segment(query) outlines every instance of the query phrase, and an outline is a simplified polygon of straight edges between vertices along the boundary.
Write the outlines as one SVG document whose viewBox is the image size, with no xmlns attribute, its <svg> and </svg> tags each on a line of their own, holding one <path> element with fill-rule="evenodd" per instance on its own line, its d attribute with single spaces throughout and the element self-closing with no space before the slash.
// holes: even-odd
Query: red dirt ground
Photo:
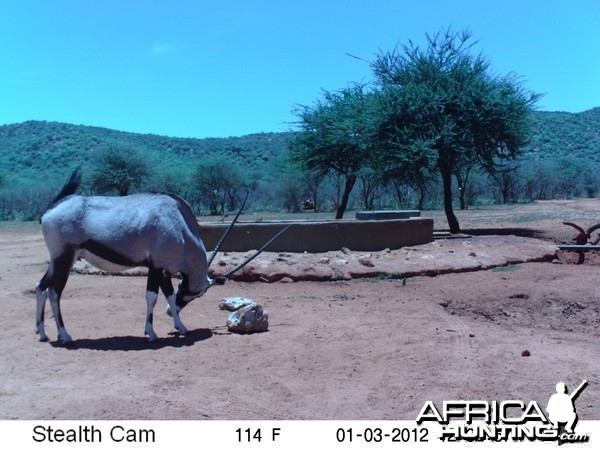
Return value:
<svg viewBox="0 0 600 450">
<path fill-rule="evenodd" d="M 535 400 L 545 406 L 557 382 L 563 381 L 572 389 L 585 378 L 590 382 L 575 404 L 581 420 L 600 419 L 600 288 L 600 258 L 589 253 L 584 265 L 575 265 L 576 255 L 558 254 L 551 242 L 567 241 L 574 233 L 560 222 L 567 219 L 588 226 L 600 220 L 600 200 L 543 202 L 519 207 L 474 210 L 458 213 L 464 228 L 483 235 L 492 227 L 496 235 L 439 241 L 423 246 L 369 254 L 344 251 L 318 255 L 265 254 L 242 275 L 242 279 L 263 279 L 271 282 L 232 282 L 212 290 L 185 309 L 181 317 L 191 332 L 185 338 L 173 335 L 172 319 L 163 314 L 165 303 L 161 298 L 154 318 L 159 343 L 148 344 L 143 335 L 145 311 L 145 278 L 135 277 L 72 274 L 62 300 L 64 320 L 76 343 L 70 347 L 38 342 L 34 333 L 35 299 L 33 288 L 46 269 L 48 257 L 38 224 L 3 224 L 0 228 L 0 273 L 4 304 L 0 322 L 1 354 L 0 419 L 414 419 L 426 400 Z M 231 334 L 225 326 L 228 313 L 217 309 L 220 298 L 238 295 L 254 299 L 269 311 L 269 332 L 249 335 Z M 215 270 L 224 270 L 244 255 L 232 254 L 219 256 Z M 48 305 L 45 325 L 51 338 L 57 334 Z M 434 217 L 437 230 L 445 225 L 439 215 Z"/>
</svg>

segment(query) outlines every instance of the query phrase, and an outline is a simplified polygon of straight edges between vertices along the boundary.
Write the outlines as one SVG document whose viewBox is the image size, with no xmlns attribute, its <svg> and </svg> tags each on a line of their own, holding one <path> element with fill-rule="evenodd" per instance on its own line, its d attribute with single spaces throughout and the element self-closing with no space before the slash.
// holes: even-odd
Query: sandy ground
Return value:
<svg viewBox="0 0 600 450">
<path fill-rule="evenodd" d="M 186 337 L 174 336 L 172 320 L 164 314 L 164 297 L 160 299 L 154 321 L 159 343 L 149 344 L 143 336 L 145 309 L 145 278 L 74 273 L 70 278 L 62 300 L 63 317 L 75 344 L 66 348 L 53 341 L 39 344 L 33 331 L 35 320 L 34 286 L 46 269 L 48 255 L 37 224 L 4 224 L 0 229 L 0 280 L 4 312 L 0 316 L 0 419 L 414 419 L 426 400 L 472 399 L 536 401 L 545 406 L 559 380 L 573 388 L 586 378 L 590 383 L 575 403 L 580 419 L 600 419 L 600 258 L 589 255 L 584 265 L 574 265 L 575 255 L 560 254 L 560 265 L 552 242 L 574 234 L 549 214 L 554 209 L 570 212 L 563 217 L 590 225 L 590 216 L 600 217 L 600 201 L 567 203 L 547 202 L 533 211 L 538 214 L 511 231 L 502 219 L 475 211 L 460 219 L 475 231 L 495 226 L 497 235 L 438 241 L 421 247 L 374 253 L 333 252 L 319 255 L 268 254 L 258 259 L 240 278 L 270 281 L 266 282 L 233 281 L 211 290 L 184 310 L 182 319 L 191 332 Z M 269 311 L 269 332 L 246 335 L 231 334 L 225 325 L 228 313 L 217 309 L 220 298 L 238 295 L 254 299 Z M 244 255 L 219 255 L 215 270 L 224 270 Z M 46 327 L 52 340 L 57 333 L 48 305 Z"/>
</svg>

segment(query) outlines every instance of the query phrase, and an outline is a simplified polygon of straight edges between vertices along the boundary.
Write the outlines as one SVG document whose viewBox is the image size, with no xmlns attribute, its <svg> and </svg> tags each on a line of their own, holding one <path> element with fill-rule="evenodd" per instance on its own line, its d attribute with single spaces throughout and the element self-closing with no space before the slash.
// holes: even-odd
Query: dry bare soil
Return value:
<svg viewBox="0 0 600 450">
<path fill-rule="evenodd" d="M 586 378 L 590 383 L 575 402 L 580 419 L 600 419 L 600 259 L 590 254 L 583 265 L 574 265 L 575 255 L 557 254 L 553 243 L 568 241 L 575 231 L 560 224 L 565 219 L 587 226 L 600 221 L 600 200 L 539 202 L 521 207 L 477 209 L 459 213 L 460 223 L 474 235 L 469 238 L 438 240 L 424 246 L 374 253 L 357 253 L 347 250 L 316 255 L 283 253 L 263 255 L 239 279 L 267 280 L 251 282 L 233 281 L 212 290 L 186 308 L 181 317 L 191 332 L 185 338 L 173 334 L 172 320 L 163 313 L 165 304 L 161 299 L 154 318 L 159 343 L 147 343 L 143 335 L 145 311 L 145 278 L 138 276 L 110 276 L 85 273 L 85 266 L 70 277 L 62 300 L 63 314 L 75 344 L 66 348 L 55 341 L 40 343 L 34 333 L 35 309 L 34 286 L 46 269 L 48 257 L 38 224 L 2 224 L 0 231 L 0 272 L 3 304 L 0 319 L 0 419 L 414 419 L 426 400 L 472 400 L 535 400 L 544 406 L 560 380 L 573 388 Z M 242 296 L 254 299 L 269 311 L 269 332 L 246 335 L 231 334 L 225 325 L 228 313 L 217 309 L 219 299 L 230 296 Z M 224 270 L 244 255 L 219 255 L 215 270 Z M 45 325 L 51 338 L 57 334 L 48 306 Z M 436 230 L 446 227 L 442 216 L 435 212 Z"/>
</svg>

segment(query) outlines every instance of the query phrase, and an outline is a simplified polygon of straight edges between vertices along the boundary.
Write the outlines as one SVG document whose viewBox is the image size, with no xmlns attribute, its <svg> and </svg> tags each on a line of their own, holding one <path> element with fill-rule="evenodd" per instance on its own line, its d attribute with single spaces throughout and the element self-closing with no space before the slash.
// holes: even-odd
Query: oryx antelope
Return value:
<svg viewBox="0 0 600 450">
<path fill-rule="evenodd" d="M 232 270 L 213 280 L 208 275 L 208 268 L 218 249 L 239 216 L 238 214 L 215 248 L 209 261 L 202 239 L 199 226 L 189 205 L 178 195 L 147 193 L 122 197 L 86 196 L 74 195 L 81 178 L 77 169 L 52 204 L 42 216 L 41 221 L 44 238 L 50 254 L 50 262 L 46 273 L 36 285 L 37 310 L 36 315 L 36 330 L 41 341 L 48 341 L 44 326 L 44 310 L 47 297 L 50 301 L 59 334 L 58 339 L 65 343 L 73 341 L 65 328 L 60 309 L 60 298 L 74 262 L 79 258 L 85 259 L 96 267 L 113 272 L 143 265 L 148 268 L 146 299 L 147 305 L 145 332 L 150 341 L 155 341 L 157 336 L 153 329 L 153 311 L 157 301 L 159 288 L 167 298 L 167 314 L 172 315 L 175 327 L 181 335 L 188 332 L 178 315 L 189 302 L 205 293 L 208 288 L 216 284 L 224 284 L 231 275 L 251 261 L 285 230 L 281 231 L 250 258 Z M 177 291 L 173 289 L 171 275 L 180 273 L 181 279 Z"/>
</svg>

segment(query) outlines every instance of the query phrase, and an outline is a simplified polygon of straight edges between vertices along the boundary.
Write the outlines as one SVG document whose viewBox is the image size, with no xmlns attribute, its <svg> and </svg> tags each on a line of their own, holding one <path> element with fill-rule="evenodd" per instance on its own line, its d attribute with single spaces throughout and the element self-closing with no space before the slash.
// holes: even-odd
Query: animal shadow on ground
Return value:
<svg viewBox="0 0 600 450">
<path fill-rule="evenodd" d="M 160 338 L 155 342 L 149 342 L 146 337 L 138 336 L 119 336 L 107 337 L 96 339 L 77 339 L 66 345 L 59 341 L 54 341 L 49 344 L 55 347 L 64 348 L 70 350 L 86 349 L 104 351 L 132 351 L 155 350 L 167 347 L 180 347 L 191 346 L 198 342 L 211 338 L 213 334 L 210 329 L 198 329 L 189 331 L 184 337 L 175 332 L 171 333 L 169 337 Z"/>
</svg>

